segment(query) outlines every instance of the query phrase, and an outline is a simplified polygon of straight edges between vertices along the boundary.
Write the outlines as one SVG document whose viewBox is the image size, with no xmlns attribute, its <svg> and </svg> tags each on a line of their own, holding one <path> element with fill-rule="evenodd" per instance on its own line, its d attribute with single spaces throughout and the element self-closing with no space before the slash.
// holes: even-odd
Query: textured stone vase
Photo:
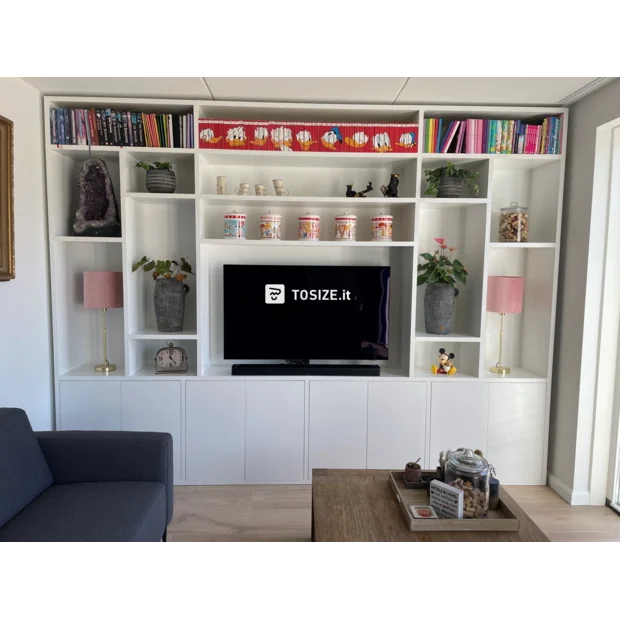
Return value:
<svg viewBox="0 0 620 620">
<path fill-rule="evenodd" d="M 459 293 L 458 289 L 452 288 L 449 284 L 441 283 L 427 284 L 424 299 L 424 315 L 426 332 L 430 334 L 446 335 L 451 333 L 453 314 L 454 312 L 455 300 Z"/>
<path fill-rule="evenodd" d="M 463 180 L 453 176 L 446 176 L 442 178 L 438 188 L 438 198 L 460 198 L 465 187 L 465 183 Z"/>
<path fill-rule="evenodd" d="M 104 161 L 98 158 L 88 158 L 84 163 L 80 171 L 78 180 L 79 196 L 79 204 L 74 218 L 73 229 L 74 235 L 81 236 L 121 237 L 121 229 L 118 206 L 109 172 Z"/>
<path fill-rule="evenodd" d="M 146 172 L 146 186 L 149 193 L 173 193 L 176 188 L 176 177 L 174 171 L 162 169 L 153 169 Z"/>
<path fill-rule="evenodd" d="M 154 305 L 158 331 L 163 332 L 178 332 L 183 330 L 185 306 L 185 297 L 190 287 L 174 279 L 169 279 L 161 278 L 156 280 L 154 294 Z"/>
</svg>

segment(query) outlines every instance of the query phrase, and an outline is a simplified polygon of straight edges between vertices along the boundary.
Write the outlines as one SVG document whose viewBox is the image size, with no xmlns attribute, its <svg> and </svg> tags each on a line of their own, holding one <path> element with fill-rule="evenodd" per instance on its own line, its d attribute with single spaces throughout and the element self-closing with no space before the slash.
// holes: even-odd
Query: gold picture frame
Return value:
<svg viewBox="0 0 620 620">
<path fill-rule="evenodd" d="M 13 133 L 13 122 L 0 115 L 0 282 L 15 278 L 14 218 L 13 201 L 13 146 L 14 142 Z"/>
</svg>

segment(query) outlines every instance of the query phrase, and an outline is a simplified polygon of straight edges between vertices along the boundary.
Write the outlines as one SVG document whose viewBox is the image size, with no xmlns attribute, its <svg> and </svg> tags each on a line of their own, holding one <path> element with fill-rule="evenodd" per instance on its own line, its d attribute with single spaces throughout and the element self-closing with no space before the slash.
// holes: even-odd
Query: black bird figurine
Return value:
<svg viewBox="0 0 620 620">
<path fill-rule="evenodd" d="M 388 186 L 382 185 L 381 190 L 385 198 L 386 197 L 393 198 L 397 198 L 398 196 L 399 174 L 391 174 L 390 180 Z"/>
<path fill-rule="evenodd" d="M 373 190 L 372 182 L 368 182 L 366 189 L 360 192 L 356 192 L 353 188 L 353 184 L 347 184 L 346 197 L 365 197 L 365 194 Z"/>
</svg>

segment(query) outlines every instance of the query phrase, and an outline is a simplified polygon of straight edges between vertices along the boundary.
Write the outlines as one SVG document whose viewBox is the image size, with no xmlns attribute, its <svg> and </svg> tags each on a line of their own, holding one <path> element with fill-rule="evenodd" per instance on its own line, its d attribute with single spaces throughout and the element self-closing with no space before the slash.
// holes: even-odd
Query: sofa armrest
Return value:
<svg viewBox="0 0 620 620">
<path fill-rule="evenodd" d="M 173 452 L 172 437 L 169 433 L 114 431 L 53 431 L 35 433 L 56 484 L 64 484 L 86 482 L 121 481 L 148 481 L 161 482 L 165 485 L 167 506 L 167 523 L 171 521 L 173 510 Z"/>
</svg>

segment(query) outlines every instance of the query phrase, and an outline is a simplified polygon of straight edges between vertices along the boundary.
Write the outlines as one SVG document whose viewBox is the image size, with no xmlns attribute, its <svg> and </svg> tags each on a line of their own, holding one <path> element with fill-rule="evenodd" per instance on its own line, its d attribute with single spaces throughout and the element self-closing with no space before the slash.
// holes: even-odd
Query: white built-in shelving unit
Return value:
<svg viewBox="0 0 620 620">
<path fill-rule="evenodd" d="M 396 394 L 399 408 L 423 384 L 424 400 L 420 405 L 423 462 L 433 464 L 435 448 L 478 443 L 509 473 L 504 482 L 541 483 L 546 475 L 546 451 L 566 142 L 567 108 L 293 104 L 47 97 L 45 101 L 46 153 L 58 428 L 82 428 L 78 404 L 95 403 L 100 384 L 115 386 L 102 414 L 117 420 L 111 427 L 159 428 L 127 405 L 139 399 L 133 383 L 144 382 L 144 408 L 179 402 L 178 441 L 182 446 L 177 478 L 178 482 L 308 481 L 312 466 L 394 466 L 387 455 L 404 453 L 405 446 L 373 448 L 371 407 L 382 400 L 374 393 Z M 223 264 L 390 265 L 392 274 L 390 356 L 378 378 L 320 377 L 231 377 L 231 360 L 223 359 Z M 424 118 L 509 118 L 534 121 L 550 115 L 564 114 L 562 155 L 529 155 L 275 152 L 51 145 L 49 133 L 49 109 L 55 106 L 195 114 L 195 141 L 198 145 L 198 118 L 419 123 L 421 146 Z M 302 386 L 302 464 L 290 474 L 248 474 L 248 416 L 252 416 L 248 391 L 260 392 L 273 382 Z M 423 318 L 424 288 L 414 286 L 419 254 L 434 250 L 434 236 L 447 238 L 470 273 L 457 301 L 452 335 L 426 335 Z M 227 392 L 226 382 L 244 394 L 244 475 L 230 462 L 231 475 L 206 474 L 214 464 L 189 455 L 194 441 L 204 429 L 203 420 L 189 420 L 189 408 L 206 398 L 215 403 L 229 401 L 233 420 L 237 395 Z M 110 172 L 122 217 L 122 239 L 71 237 L 71 220 L 78 202 L 77 174 L 89 155 L 103 158 Z M 327 451 L 313 448 L 309 436 L 329 443 L 337 430 L 323 431 L 312 417 L 313 404 L 330 401 L 320 390 L 344 389 L 354 404 L 362 385 L 365 392 L 365 461 L 323 458 Z M 187 297 L 184 332 L 161 335 L 155 325 L 152 278 L 141 272 L 131 273 L 131 264 L 144 255 L 160 258 L 186 257 L 197 273 Z M 116 270 L 124 272 L 124 308 L 108 311 L 108 358 L 119 365 L 117 371 L 104 376 L 92 369 L 102 358 L 100 314 L 83 308 L 82 273 L 87 270 Z M 499 316 L 485 313 L 488 275 L 519 275 L 525 277 L 524 313 L 505 317 L 504 362 L 514 370 L 501 378 L 487 371 L 498 359 Z M 426 198 L 424 171 L 449 162 L 479 173 L 479 196 L 450 199 Z M 498 243 L 498 211 L 515 200 L 530 208 L 528 244 Z M 147 194 L 144 171 L 135 167 L 139 160 L 170 160 L 177 175 L 176 194 Z M 152 374 L 154 352 L 171 340 L 187 349 L 191 369 L 186 375 L 165 376 Z M 333 242 L 333 217 L 345 210 L 358 216 L 358 242 Z M 394 215 L 394 242 L 387 244 L 370 242 L 370 217 L 380 211 Z M 241 182 L 270 186 L 272 179 L 282 178 L 291 196 L 236 196 L 233 189 Z M 223 215 L 233 209 L 248 214 L 247 241 L 223 239 Z M 315 243 L 296 241 L 297 217 L 307 211 L 321 216 L 321 239 Z M 269 210 L 282 214 L 283 241 L 259 241 L 259 216 Z M 449 378 L 429 372 L 441 346 L 456 354 L 457 374 Z M 518 446 L 537 461 L 526 476 L 517 475 L 518 459 L 506 446 L 522 430 Z M 384 199 L 378 189 L 394 171 L 400 174 L 399 199 Z M 344 198 L 346 183 L 363 188 L 369 180 L 377 190 L 363 199 Z M 479 417 L 484 410 L 484 431 L 471 435 L 466 424 L 468 412 Z M 228 195 L 216 195 L 216 176 L 227 176 Z M 398 435 L 397 417 L 384 397 L 382 406 Z M 341 431 L 352 441 L 352 419 L 344 419 Z M 451 415 L 436 408 L 453 407 Z"/>
</svg>

